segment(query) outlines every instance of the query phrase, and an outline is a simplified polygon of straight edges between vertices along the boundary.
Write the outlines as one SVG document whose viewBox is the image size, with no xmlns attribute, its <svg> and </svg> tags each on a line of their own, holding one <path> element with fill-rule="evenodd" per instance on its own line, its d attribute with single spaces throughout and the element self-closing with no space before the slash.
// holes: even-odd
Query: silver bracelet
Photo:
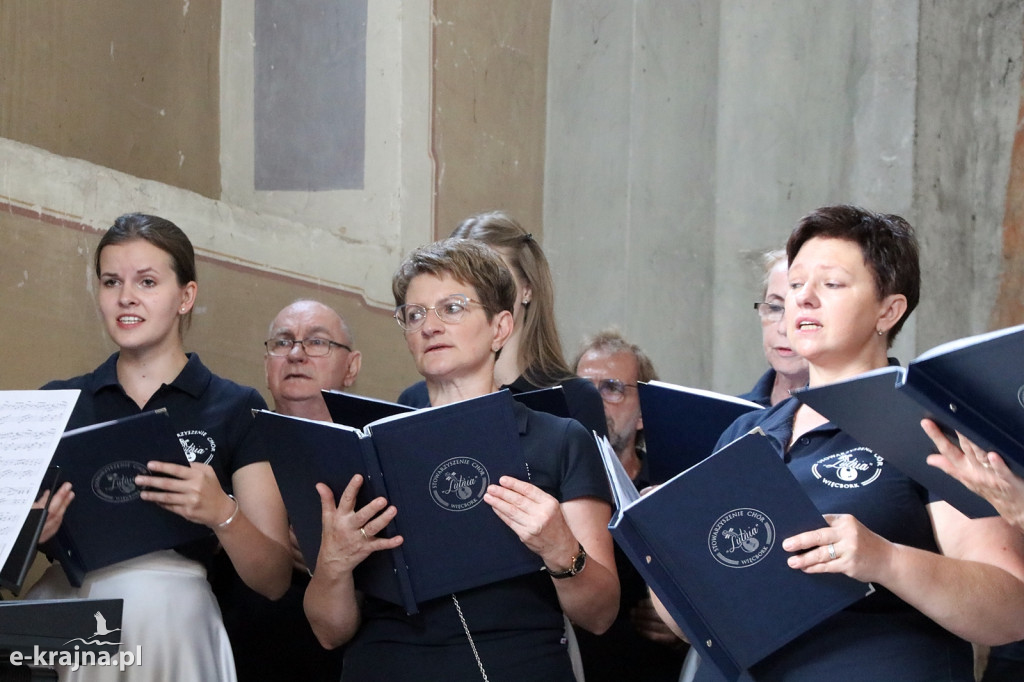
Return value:
<svg viewBox="0 0 1024 682">
<path fill-rule="evenodd" d="M 232 495 L 228 493 L 228 497 L 234 502 L 234 510 L 226 520 L 220 523 L 216 524 L 215 529 L 221 529 L 226 527 L 232 523 L 238 515 L 239 511 L 239 505 L 237 499 Z"/>
</svg>

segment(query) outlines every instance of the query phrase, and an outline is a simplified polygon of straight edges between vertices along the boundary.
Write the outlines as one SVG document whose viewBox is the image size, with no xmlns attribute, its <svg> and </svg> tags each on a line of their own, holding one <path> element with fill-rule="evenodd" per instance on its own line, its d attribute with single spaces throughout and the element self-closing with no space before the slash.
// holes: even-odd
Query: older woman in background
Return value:
<svg viewBox="0 0 1024 682">
<path fill-rule="evenodd" d="M 785 250 L 774 250 L 764 254 L 763 259 L 765 274 L 762 299 L 754 304 L 762 325 L 762 339 L 765 356 L 770 366 L 750 391 L 740 397 L 768 407 L 788 398 L 791 390 L 806 387 L 808 378 L 807 362 L 793 350 L 786 333 L 784 320 L 785 300 L 788 289 L 788 262 Z"/>
</svg>

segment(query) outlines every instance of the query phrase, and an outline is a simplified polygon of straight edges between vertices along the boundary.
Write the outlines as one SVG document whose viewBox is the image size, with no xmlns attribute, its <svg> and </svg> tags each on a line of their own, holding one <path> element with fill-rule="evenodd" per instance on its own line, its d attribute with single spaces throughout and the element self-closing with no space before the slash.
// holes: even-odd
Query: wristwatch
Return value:
<svg viewBox="0 0 1024 682">
<path fill-rule="evenodd" d="M 586 561 L 587 555 L 582 543 L 578 543 L 578 551 L 572 558 L 568 569 L 560 571 L 555 571 L 544 565 L 544 569 L 553 579 L 561 579 L 573 577 L 581 572 L 584 568 Z"/>
</svg>

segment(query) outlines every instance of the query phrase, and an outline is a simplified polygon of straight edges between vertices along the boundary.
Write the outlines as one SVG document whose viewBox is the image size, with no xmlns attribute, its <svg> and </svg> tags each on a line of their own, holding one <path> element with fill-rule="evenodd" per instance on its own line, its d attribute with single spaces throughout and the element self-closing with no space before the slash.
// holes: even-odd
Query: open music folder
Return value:
<svg viewBox="0 0 1024 682">
<path fill-rule="evenodd" d="M 375 421 L 394 415 L 414 412 L 417 408 L 365 396 L 333 390 L 323 390 L 322 394 L 332 419 L 336 423 L 360 429 Z M 566 418 L 571 417 L 563 389 L 560 385 L 531 391 L 513 394 L 513 399 L 531 409 Z"/>
<path fill-rule="evenodd" d="M 602 458 L 611 483 L 616 507 L 609 528 L 613 537 L 707 664 L 714 664 L 728 680 L 735 680 L 751 666 L 832 615 L 874 591 L 872 586 L 839 574 L 807 574 L 789 567 L 781 543 L 784 538 L 828 525 L 759 429 L 755 429 L 641 498 L 607 441 L 601 443 Z"/>
<path fill-rule="evenodd" d="M 45 547 L 61 565 L 72 585 L 79 586 L 87 572 L 158 550 L 174 548 L 213 534 L 209 527 L 191 522 L 140 497 L 141 489 L 133 483 L 136 475 L 152 475 L 145 463 L 156 460 L 190 466 L 166 408 L 147 412 L 64 432 L 52 462 L 60 468 L 62 478 L 71 482 L 77 495 L 66 511 L 61 525 L 53 541 Z"/>
<path fill-rule="evenodd" d="M 918 356 L 906 369 L 893 365 L 835 383 L 794 392 L 795 397 L 815 410 L 970 518 L 996 515 L 990 504 L 951 477 L 926 463 L 926 457 L 937 449 L 918 424 L 925 417 L 935 420 L 951 438 L 958 430 L 987 451 L 997 451 L 1018 476 L 1024 476 L 1024 338 L 1024 325 L 944 343 Z"/>
<path fill-rule="evenodd" d="M 722 433 L 741 415 L 753 410 L 764 409 L 760 405 L 734 396 L 656 381 L 638 383 L 638 392 L 643 418 L 648 470 L 651 482 L 661 483 L 704 459 L 712 453 Z"/>
<path fill-rule="evenodd" d="M 321 503 L 314 484 L 322 481 L 334 491 L 336 501 L 355 473 L 365 477 L 356 506 L 382 495 L 399 510 L 385 534 L 402 534 L 404 544 L 393 550 L 371 554 L 355 571 L 356 586 L 361 591 L 404 607 L 410 613 L 416 613 L 418 603 L 447 594 L 540 570 L 542 563 L 494 513 L 482 498 L 487 485 L 506 475 L 529 481 L 529 473 L 519 442 L 518 426 L 508 390 L 440 407 L 403 413 L 370 423 L 363 429 L 284 416 L 266 411 L 256 412 L 256 434 L 267 446 L 270 461 L 307 566 L 314 569 L 321 540 Z"/>
</svg>

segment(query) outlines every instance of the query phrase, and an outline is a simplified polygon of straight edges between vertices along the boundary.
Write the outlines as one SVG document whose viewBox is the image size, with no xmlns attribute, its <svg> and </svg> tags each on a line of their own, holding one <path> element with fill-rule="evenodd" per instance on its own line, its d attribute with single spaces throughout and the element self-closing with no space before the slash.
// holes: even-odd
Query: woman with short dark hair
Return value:
<svg viewBox="0 0 1024 682">
<path fill-rule="evenodd" d="M 999 518 L 968 519 L 793 397 L 768 409 L 742 416 L 720 437 L 719 447 L 760 426 L 825 519 L 827 525 L 783 540 L 790 568 L 811 573 L 841 573 L 876 586 L 876 592 L 828 619 L 755 665 L 749 672 L 758 682 L 776 680 L 789 682 L 887 680 L 973 682 L 972 642 L 995 645 L 1024 637 L 1024 539 Z M 920 274 L 917 242 L 910 224 L 898 216 L 878 214 L 846 205 L 820 208 L 799 221 L 787 244 L 789 292 L 785 304 L 786 331 L 793 348 L 808 361 L 811 388 L 888 366 L 887 349 L 919 300 Z M 718 678 L 711 666 L 702 665 L 695 679 L 702 681 Z"/>
</svg>

